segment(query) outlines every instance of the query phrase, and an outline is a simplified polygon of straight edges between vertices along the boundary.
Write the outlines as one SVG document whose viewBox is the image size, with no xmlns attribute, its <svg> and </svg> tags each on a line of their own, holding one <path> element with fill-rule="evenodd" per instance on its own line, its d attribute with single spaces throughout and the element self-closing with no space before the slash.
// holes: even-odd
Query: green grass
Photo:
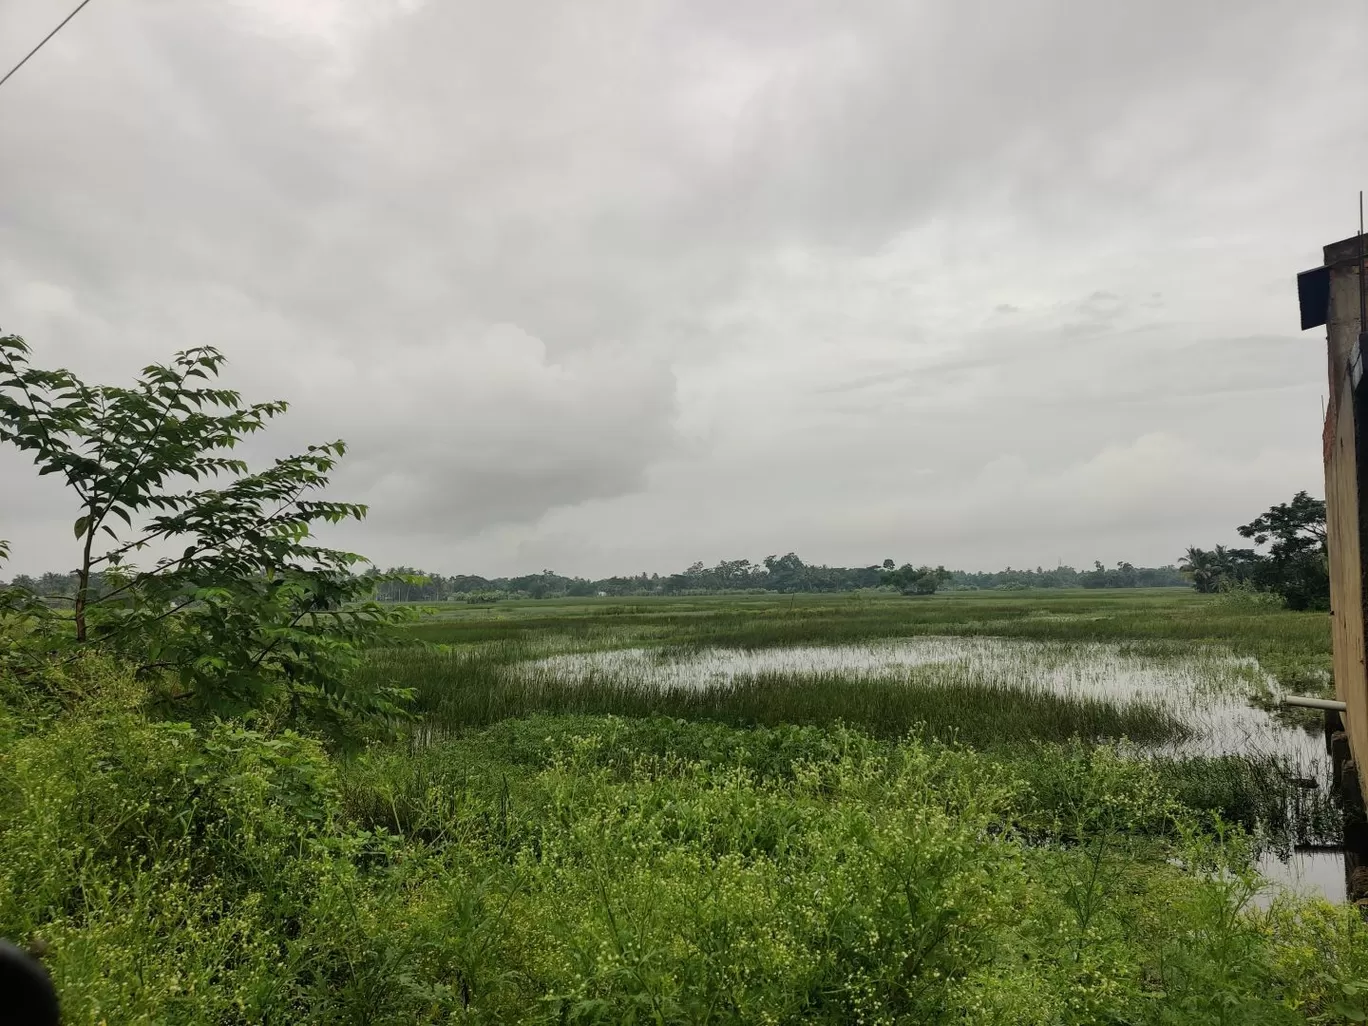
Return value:
<svg viewBox="0 0 1368 1026">
<path fill-rule="evenodd" d="M 417 706 L 426 729 L 447 733 L 534 714 L 573 715 L 657 716 L 714 721 L 736 726 L 821 725 L 844 723 L 884 739 L 904 736 L 914 728 L 941 739 L 957 738 L 980 748 L 1079 737 L 1092 741 L 1125 738 L 1142 742 L 1158 742 L 1187 737 L 1187 728 L 1171 714 L 1151 703 L 1027 692 L 1005 684 L 971 679 L 912 682 L 846 678 L 836 674 L 765 673 L 704 688 L 654 686 L 650 683 L 593 676 L 578 680 L 516 669 L 518 649 L 505 643 L 488 649 L 446 650 L 390 650 L 374 655 L 366 671 L 372 678 L 397 681 L 417 689 Z"/>
<path fill-rule="evenodd" d="M 1188 663 L 1208 653 L 1252 656 L 1291 689 L 1322 694 L 1328 685 L 1329 618 L 1165 588 L 1151 591 L 1049 591 L 1017 593 L 958 593 L 913 599 L 885 594 L 705 597 L 516 601 L 481 607 L 441 606 L 414 633 L 431 647 L 375 653 L 365 672 L 371 677 L 415 688 L 425 736 L 447 736 L 513 719 L 537 715 L 654 717 L 715 722 L 740 727 L 847 724 L 877 738 L 896 739 L 911 733 L 1009 754 L 1038 743 L 1131 741 L 1151 745 L 1183 738 L 1190 728 L 1171 710 L 1153 702 L 1082 694 L 1059 695 L 1022 686 L 1034 666 L 1065 663 L 1098 644 Z M 661 686 L 649 679 L 599 674 L 588 661 L 580 676 L 528 671 L 527 662 L 559 652 L 583 653 L 635 647 L 673 658 L 716 648 L 756 650 L 815 645 L 850 645 L 932 635 L 1020 639 L 1052 646 L 1009 680 L 936 665 L 901 680 L 852 678 L 830 673 L 758 673 L 703 688 Z M 1276 754 L 1251 751 L 1245 757 L 1160 759 L 1165 782 L 1188 804 L 1282 840 L 1327 840 L 1337 832 L 1339 816 L 1324 787 L 1306 791 Z M 1232 682 L 1254 703 L 1266 700 L 1257 673 Z"/>
<path fill-rule="evenodd" d="M 1326 786 L 1308 787 L 1298 780 L 1296 772 L 1277 756 L 1253 754 L 1249 756 L 1201 757 L 1155 760 L 1153 766 L 1165 788 L 1187 808 L 1221 816 L 1222 820 L 1259 834 L 1264 844 L 1282 854 L 1299 844 L 1321 845 L 1343 843 L 1343 811 Z"/>
<path fill-rule="evenodd" d="M 613 719 L 607 728 L 602 715 L 535 715 L 503 719 L 452 740 L 429 741 L 402 752 L 394 751 L 383 761 L 387 783 L 382 797 L 369 783 L 370 771 L 346 774 L 353 809 L 366 823 L 405 833 L 447 830 L 423 810 L 433 793 L 481 792 L 484 810 L 504 796 L 505 806 L 526 817 L 528 804 L 541 804 L 524 788 L 527 779 L 574 747 L 574 738 L 606 733 L 611 742 L 595 752 L 595 769 L 611 771 L 616 778 L 643 772 L 648 767 L 694 766 L 738 770 L 767 783 L 792 781 L 800 767 L 815 761 L 897 753 L 905 738 L 882 739 L 868 732 L 793 725 L 754 729 L 729 729 L 707 719 L 684 719 L 650 715 Z M 1325 791 L 1289 787 L 1289 769 L 1275 757 L 1153 759 L 1145 764 L 1166 792 L 1186 808 L 1262 834 L 1275 846 L 1328 842 L 1341 830 L 1340 810 Z M 1022 781 L 1046 805 L 1049 816 L 1061 813 L 1058 780 L 1061 770 L 1087 759 L 1088 747 L 1071 738 L 1061 743 L 1019 738 L 1012 744 L 988 743 L 986 757 Z M 948 732 L 956 746 L 974 745 L 974 738 Z M 914 728 L 919 742 L 936 739 L 927 726 Z"/>
<path fill-rule="evenodd" d="M 37 719 L 9 701 L 23 682 L 0 687 L 0 935 L 43 947 L 71 1024 L 368 1023 L 1005 1023 L 1261 1024 L 1353 1022 L 1368 1016 L 1368 935 L 1358 910 L 1285 897 L 1260 910 L 1251 838 L 1223 823 L 1299 837 L 1336 814 L 1318 792 L 1289 790 L 1288 771 L 1273 758 L 1148 758 L 1115 740 L 1170 741 L 1186 727 L 1158 705 L 1030 690 L 1028 678 L 1103 646 L 1224 676 L 1212 688 L 1254 690 L 1254 675 L 1229 667 L 1228 652 L 1254 656 L 1288 680 L 1318 680 L 1329 660 L 1324 616 L 1231 606 L 1182 592 L 816 597 L 565 601 L 443 609 L 415 632 L 434 644 L 374 652 L 364 674 L 416 689 L 418 717 L 409 736 L 345 757 L 308 738 L 234 725 L 157 723 L 140 710 L 139 684 L 108 665 L 75 682 L 65 711 Z M 1043 642 L 1010 666 L 930 663 L 896 679 L 843 673 L 748 673 L 709 687 L 661 686 L 679 664 L 714 649 L 846 644 L 928 635 L 991 636 Z M 645 649 L 616 674 L 593 669 L 604 651 Z"/>
<path fill-rule="evenodd" d="M 1357 985 L 1368 973 L 1368 935 L 1356 910 L 1286 900 L 1263 912 L 1248 904 L 1258 886 L 1240 839 L 1203 832 L 1150 767 L 1089 746 L 1045 746 L 1020 763 L 923 741 L 880 742 L 853 731 L 810 727 L 747 730 L 680 721 L 527 717 L 412 751 L 390 746 L 340 764 L 312 742 L 221 725 L 201 730 L 124 715 L 62 721 L 6 746 L 0 802 L 0 932 L 43 946 L 70 1024 L 197 1023 L 702 1023 L 1001 1022 L 1166 1024 L 1340 1022 L 1359 1013 Z"/>
<path fill-rule="evenodd" d="M 1154 703 L 1026 692 L 988 680 L 928 680 L 909 686 L 828 677 L 767 675 L 701 691 L 652 687 L 646 680 L 559 680 L 513 672 L 516 663 L 559 652 L 587 652 L 634 647 L 678 653 L 718 648 L 752 650 L 821 645 L 846 645 L 929 636 L 996 637 L 1050 643 L 1068 659 L 1069 647 L 1102 644 L 1189 660 L 1205 652 L 1252 656 L 1290 690 L 1323 695 L 1329 688 L 1329 626 L 1325 614 L 1290 612 L 1172 589 L 1144 591 L 1060 591 L 949 594 L 917 599 L 883 594 L 708 597 L 515 601 L 486 606 L 446 605 L 413 630 L 416 637 L 436 648 L 376 653 L 364 675 L 417 689 L 417 706 L 429 727 L 447 731 L 535 713 L 647 715 L 705 718 L 737 725 L 847 722 L 882 736 L 898 736 L 917 724 L 944 738 L 954 733 L 978 745 L 1072 737 L 1101 740 L 1123 737 L 1150 743 L 1183 736 L 1184 726 Z M 1250 701 L 1266 701 L 1260 681 L 1248 684 Z"/>
<path fill-rule="evenodd" d="M 1330 619 L 1323 613 L 1248 608 L 1184 590 L 968 592 L 915 598 L 881 594 L 643 598 L 627 603 L 613 598 L 507 602 L 485 607 L 444 605 L 414 632 L 425 641 L 455 645 L 505 641 L 606 646 L 636 642 L 712 647 L 766 648 L 791 645 L 844 643 L 933 634 L 987 635 L 1067 642 L 1171 641 L 1221 645 L 1257 658 L 1271 672 L 1290 679 L 1330 670 Z"/>
</svg>

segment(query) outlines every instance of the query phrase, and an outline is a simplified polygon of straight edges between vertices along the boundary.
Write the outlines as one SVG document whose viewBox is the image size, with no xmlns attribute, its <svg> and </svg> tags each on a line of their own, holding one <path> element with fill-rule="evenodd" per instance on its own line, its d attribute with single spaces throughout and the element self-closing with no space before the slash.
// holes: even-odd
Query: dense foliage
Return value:
<svg viewBox="0 0 1368 1026">
<path fill-rule="evenodd" d="M 1290 609 L 1328 609 L 1330 597 L 1325 503 L 1302 490 L 1288 503 L 1277 504 L 1253 521 L 1237 528 L 1241 537 L 1252 540 L 1257 548 L 1228 548 L 1219 544 L 1211 550 L 1189 547 L 1179 566 L 1199 593 L 1247 589 L 1278 595 Z M 1267 553 L 1257 551 L 1267 545 Z"/>
<path fill-rule="evenodd" d="M 154 723 L 118 705 L 136 686 L 111 668 L 86 663 L 67 677 L 91 704 L 36 730 L 5 719 L 0 736 L 0 930 L 44 952 L 72 1023 L 757 1023 L 1031 1022 L 1250 1023 L 1344 1022 L 1362 1013 L 1368 937 L 1355 910 L 1282 900 L 1263 912 L 1249 904 L 1256 887 L 1238 837 L 1201 829 L 1148 767 L 1096 750 L 1048 747 L 1008 764 L 918 738 L 884 745 L 842 729 L 739 730 L 667 720 L 523 720 L 414 751 L 390 747 L 341 763 L 308 738 L 233 726 Z"/>
<path fill-rule="evenodd" d="M 1200 810 L 1239 813 L 1249 781 L 1220 767 L 1137 762 L 1106 746 L 973 736 L 977 750 L 918 731 L 884 740 L 826 723 L 747 728 L 650 716 L 550 718 L 507 704 L 472 731 L 437 704 L 443 695 L 489 688 L 487 666 L 474 661 L 442 687 L 425 661 L 526 638 L 529 656 L 557 639 L 571 650 L 631 629 L 701 646 L 883 636 L 917 629 L 1074 638 L 1213 638 L 1298 660 L 1325 656 L 1324 619 L 1176 593 L 1057 593 L 1043 600 L 987 593 L 914 602 L 884 598 L 648 600 L 635 607 L 567 606 L 477 609 L 420 628 L 451 645 L 377 654 L 407 664 L 425 719 L 408 744 L 383 744 L 346 759 L 296 731 L 160 721 L 146 715 L 146 686 L 118 663 L 91 656 L 49 670 L 38 705 L 27 682 L 6 676 L 0 692 L 0 932 L 44 953 L 72 1023 L 86 1023 L 753 1022 L 1344 1023 L 1363 1015 L 1368 942 L 1357 910 L 1286 898 L 1257 907 L 1247 841 Z M 1010 713 L 1042 735 L 1048 708 Z M 836 681 L 826 699 L 856 700 Z M 944 738 L 956 732 L 953 718 L 933 728 Z"/>
<path fill-rule="evenodd" d="M 377 584 L 375 594 L 381 601 L 422 602 L 461 600 L 477 603 L 509 598 L 620 597 L 743 593 L 828 594 L 888 587 L 914 595 L 946 590 L 1006 590 L 1080 588 L 1141 588 L 1185 586 L 1189 581 L 1174 567 L 1144 568 L 1125 562 L 1109 569 L 1096 562 L 1093 570 L 1082 572 L 1068 566 L 991 572 L 948 571 L 943 568 L 906 563 L 897 568 L 891 558 L 870 566 L 845 568 L 806 563 L 793 552 L 784 556 L 769 556 L 757 564 L 745 559 L 725 560 L 710 568 L 699 562 L 678 573 L 663 575 L 652 573 L 596 579 L 565 576 L 550 570 L 524 576 L 487 578 L 474 575 L 449 575 L 400 566 L 386 571 L 390 579 Z M 40 585 L 36 579 L 25 579 L 29 585 Z"/>
<path fill-rule="evenodd" d="M 341 441 L 317 445 L 254 472 L 231 451 L 287 408 L 283 400 L 245 405 L 236 391 L 211 386 L 223 363 L 222 355 L 207 346 L 179 353 L 170 364 L 145 367 L 133 387 L 85 384 L 69 371 L 32 368 L 27 343 L 14 335 L 0 337 L 0 439 L 31 455 L 40 475 L 56 474 L 67 483 L 75 510 L 76 569 L 44 594 L 66 605 L 49 613 L 47 603 L 31 607 L 26 638 L 37 663 L 94 649 L 114 654 L 164 686 L 165 701 L 196 712 L 218 714 L 271 710 L 345 728 L 400 715 L 404 693 L 386 684 L 366 691 L 341 686 L 364 646 L 404 619 L 403 613 L 366 601 L 372 586 L 355 572 L 363 557 L 318 544 L 311 535 L 317 525 L 364 518 L 365 507 L 315 497 L 346 448 Z M 143 566 L 132 562 L 142 552 L 150 557 Z"/>
<path fill-rule="evenodd" d="M 363 507 L 312 499 L 344 448 L 333 442 L 255 472 L 225 452 L 284 409 L 283 402 L 244 407 L 235 393 L 196 384 L 215 375 L 222 357 L 204 348 L 146 370 L 133 389 L 86 385 L 64 371 L 33 371 L 22 340 L 0 338 L 0 436 L 67 481 L 75 498 L 76 572 L 0 589 L 0 932 L 40 957 L 58 985 L 66 1024 L 811 1023 L 1289 1024 L 1363 1022 L 1368 1016 L 1368 936 L 1358 909 L 1284 897 L 1260 907 L 1251 836 L 1229 820 L 1264 830 L 1290 808 L 1284 767 L 1247 760 L 1138 758 L 1120 735 L 1159 742 L 1187 732 L 1159 706 L 1055 695 L 982 677 L 968 659 L 905 679 L 762 676 L 664 692 L 531 673 L 541 659 L 623 649 L 666 666 L 672 654 L 886 639 L 921 633 L 1050 637 L 1067 643 L 1039 654 L 1051 667 L 1068 664 L 1068 645 L 1228 645 L 1284 672 L 1318 672 L 1325 659 L 1324 619 L 1175 592 L 988 594 L 906 601 L 894 595 L 802 596 L 844 579 L 926 595 L 954 575 L 909 564 L 840 572 L 786 556 L 675 575 L 734 593 L 714 600 L 654 596 L 634 605 L 535 601 L 459 607 L 401 637 L 392 631 L 405 615 L 365 601 L 379 589 L 427 586 L 363 571 L 360 557 L 318 545 L 314 525 L 363 515 Z M 1143 573 L 1126 564 L 1079 575 L 1079 585 L 1139 587 Z M 1304 552 L 1274 517 L 1253 529 L 1287 561 Z M 558 577 L 546 574 L 512 590 L 551 597 Z"/>
<path fill-rule="evenodd" d="M 1176 567 L 1138 568 L 1125 561 L 1110 569 L 1097 562 L 1092 570 L 1081 572 L 1069 566 L 984 572 L 955 571 L 909 564 L 895 568 L 891 559 L 866 567 L 845 568 L 808 564 L 792 553 L 782 557 L 768 557 L 758 565 L 746 560 L 723 561 L 711 569 L 698 562 L 675 575 L 643 574 L 595 579 L 564 576 L 549 570 L 524 576 L 487 578 L 475 575 L 446 575 L 405 566 L 364 573 L 376 600 L 407 603 L 461 600 L 478 603 L 510 598 L 618 597 L 744 593 L 805 593 L 828 594 L 879 588 L 907 590 L 904 585 L 920 578 L 922 590 L 908 593 L 925 594 L 937 591 L 1103 588 L 1157 588 L 1186 586 L 1190 581 Z M 41 596 L 70 596 L 75 586 L 76 574 L 49 571 L 37 576 L 17 574 L 12 583 Z M 102 575 L 94 572 L 89 586 L 98 594 L 104 586 Z"/>
</svg>

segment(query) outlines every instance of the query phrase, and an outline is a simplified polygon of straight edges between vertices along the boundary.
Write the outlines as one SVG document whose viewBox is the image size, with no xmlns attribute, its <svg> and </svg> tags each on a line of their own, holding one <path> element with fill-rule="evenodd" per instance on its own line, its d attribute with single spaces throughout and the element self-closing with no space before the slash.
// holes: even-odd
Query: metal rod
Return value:
<svg viewBox="0 0 1368 1026">
<path fill-rule="evenodd" d="M 1346 712 L 1347 704 L 1341 701 L 1298 696 L 1285 696 L 1280 699 L 1280 704 L 1287 706 L 1293 706 L 1331 711 Z"/>
</svg>

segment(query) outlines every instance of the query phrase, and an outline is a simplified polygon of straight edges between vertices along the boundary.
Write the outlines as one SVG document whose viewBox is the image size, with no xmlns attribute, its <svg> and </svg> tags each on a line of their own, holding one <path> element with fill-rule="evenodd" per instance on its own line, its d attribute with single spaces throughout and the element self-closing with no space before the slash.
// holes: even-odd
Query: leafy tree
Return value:
<svg viewBox="0 0 1368 1026">
<path fill-rule="evenodd" d="M 1190 546 L 1179 565 L 1197 591 L 1207 593 L 1229 589 L 1250 587 L 1279 594 L 1291 609 L 1312 609 L 1329 608 L 1329 584 L 1325 503 L 1301 490 L 1289 502 L 1276 505 L 1249 523 L 1238 527 L 1239 535 L 1253 541 L 1256 548 L 1228 548 L 1219 544 L 1209 551 Z M 1257 547 L 1269 546 L 1267 554 L 1258 553 Z"/>
<path fill-rule="evenodd" d="M 798 592 L 806 590 L 807 576 L 807 566 L 795 553 L 790 552 L 783 556 L 771 555 L 764 558 L 763 562 L 766 573 L 765 587 L 769 590 L 784 592 Z"/>
<path fill-rule="evenodd" d="M 883 582 L 896 588 L 906 595 L 932 595 L 952 576 L 942 565 L 934 568 L 925 565 L 916 567 L 909 563 L 891 571 L 884 571 Z"/>
<path fill-rule="evenodd" d="M 954 572 L 949 583 L 950 587 L 974 590 L 990 589 L 997 590 L 1021 590 L 1031 588 L 1055 589 L 1081 587 L 1080 573 L 1072 567 L 1061 566 L 1047 570 L 1043 568 L 1017 570 L 1010 567 L 994 572 Z M 1158 571 L 1141 571 L 1164 574 L 1162 569 Z M 1159 584 L 1171 583 L 1160 579 Z"/>
<path fill-rule="evenodd" d="M 1180 570 L 1199 593 L 1213 593 L 1234 588 L 1251 586 L 1260 577 L 1264 558 L 1253 549 L 1231 548 L 1218 544 L 1211 550 L 1190 546 L 1179 562 Z"/>
<path fill-rule="evenodd" d="M 225 359 L 215 348 L 201 347 L 178 353 L 169 364 L 146 366 L 133 386 L 87 385 L 68 370 L 38 370 L 29 364 L 30 349 L 20 337 L 0 336 L 0 438 L 31 455 L 40 475 L 58 474 L 77 500 L 73 529 L 80 555 L 63 598 L 71 613 L 48 618 L 42 637 L 49 650 L 71 653 L 100 646 L 131 660 L 142 674 L 170 678 L 169 697 L 181 705 L 221 714 L 268 708 L 336 726 L 401 715 L 405 692 L 383 685 L 362 692 L 347 683 L 362 648 L 409 615 L 365 600 L 376 582 L 353 571 L 365 562 L 360 555 L 319 545 L 312 536 L 315 526 L 364 518 L 366 506 L 315 498 L 346 449 L 342 441 L 321 444 L 254 472 L 231 451 L 288 408 L 283 400 L 245 405 L 237 392 L 211 386 Z M 145 567 L 131 561 L 142 552 L 153 554 Z"/>
<path fill-rule="evenodd" d="M 1272 542 L 1269 555 L 1275 558 L 1289 553 L 1318 548 L 1324 550 L 1327 541 L 1325 501 L 1313 498 L 1304 490 L 1297 493 L 1291 502 L 1276 505 L 1250 523 L 1237 528 L 1243 538 L 1253 539 L 1257 547 Z"/>
<path fill-rule="evenodd" d="M 724 560 L 709 568 L 700 560 L 681 571 L 663 576 L 649 573 L 593 579 L 547 574 L 489 578 L 465 575 L 446 575 L 396 567 L 386 579 L 377 573 L 374 595 L 383 602 L 462 600 L 476 594 L 482 602 L 501 597 L 530 597 L 662 595 L 727 593 L 741 591 L 829 593 L 887 587 L 887 573 L 896 569 L 893 559 L 861 567 L 840 567 L 806 563 L 793 553 L 781 557 L 773 555 L 758 565 L 746 559 Z M 1101 587 L 1174 587 L 1186 582 L 1175 566 L 1145 568 L 1121 562 L 1116 568 L 1082 574 L 1068 566 L 988 572 L 950 572 L 938 582 L 938 587 L 958 590 Z M 1231 549 L 1232 556 L 1253 551 Z"/>
<path fill-rule="evenodd" d="M 1246 586 L 1253 583 L 1263 558 L 1252 548 L 1232 548 L 1217 544 L 1212 551 L 1212 556 L 1219 579 L 1219 589 L 1226 589 Z"/>
<path fill-rule="evenodd" d="M 1177 568 L 1170 566 L 1151 568 L 1137 567 L 1127 561 L 1118 562 L 1114 568 L 1107 568 L 1099 561 L 1095 561 L 1093 570 L 1076 574 L 1077 583 L 1086 588 L 1141 588 L 1182 586 L 1184 577 Z M 1061 568 L 1053 573 L 1057 575 L 1073 575 L 1071 568 Z M 1196 554 L 1202 550 L 1191 550 Z"/>
<path fill-rule="evenodd" d="M 1213 553 L 1194 546 L 1189 546 L 1186 552 L 1179 562 L 1180 571 L 1191 580 L 1196 591 L 1204 594 L 1216 592 L 1219 582 L 1219 570 Z"/>
<path fill-rule="evenodd" d="M 1329 576 L 1325 501 L 1311 497 L 1306 491 L 1299 491 L 1290 502 L 1276 505 L 1251 522 L 1238 528 L 1240 536 L 1253 540 L 1255 546 L 1270 545 L 1267 557 L 1254 564 L 1252 578 L 1255 585 L 1282 595 L 1290 609 L 1321 609 L 1329 606 Z"/>
</svg>

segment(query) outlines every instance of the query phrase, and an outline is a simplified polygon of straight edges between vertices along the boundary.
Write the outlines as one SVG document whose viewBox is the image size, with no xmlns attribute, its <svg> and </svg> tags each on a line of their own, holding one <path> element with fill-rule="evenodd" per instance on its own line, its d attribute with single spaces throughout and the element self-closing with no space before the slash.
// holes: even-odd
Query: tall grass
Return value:
<svg viewBox="0 0 1368 1026">
<path fill-rule="evenodd" d="M 923 634 L 984 634 L 1085 642 L 1200 643 L 1288 660 L 1321 658 L 1316 623 L 1288 613 L 1235 613 L 1178 593 L 913 599 L 747 597 L 722 601 L 512 604 L 430 622 L 420 631 L 447 644 L 376 652 L 362 673 L 416 688 L 427 743 L 381 744 L 345 758 L 291 732 L 148 722 L 136 701 L 80 705 L 40 718 L 0 713 L 0 933 L 43 949 L 72 1023 L 794 1023 L 1334 1023 L 1368 1019 L 1368 942 L 1358 910 L 1288 897 L 1261 911 L 1248 904 L 1260 885 L 1243 838 L 1212 827 L 1208 812 L 1258 828 L 1323 798 L 1289 799 L 1287 769 L 1272 759 L 1157 759 L 1069 738 L 1159 740 L 1184 729 L 1158 708 L 1034 690 L 1022 683 L 1043 661 L 1006 677 L 957 675 L 949 662 L 901 676 L 750 672 L 710 687 L 681 686 L 618 659 L 618 674 L 569 674 L 544 656 L 632 646 L 693 665 L 692 646 L 806 644 Z"/>
<path fill-rule="evenodd" d="M 937 738 L 956 737 L 979 748 L 1078 737 L 1093 741 L 1125 737 L 1148 744 L 1188 737 L 1188 729 L 1159 705 L 1136 700 L 1120 702 L 1097 696 L 1059 696 L 961 676 L 940 681 L 853 679 L 836 674 L 760 673 L 702 687 L 672 687 L 590 673 L 580 680 L 517 665 L 521 647 L 505 643 L 484 649 L 391 650 L 374 656 L 366 672 L 380 679 L 400 680 L 417 691 L 417 707 L 427 727 L 440 734 L 538 713 L 565 715 L 665 716 L 747 726 L 848 724 L 878 737 L 900 737 L 916 727 Z"/>
<path fill-rule="evenodd" d="M 1324 781 L 1305 780 L 1279 756 L 1252 754 L 1245 756 L 1207 757 L 1154 760 L 1155 771 L 1166 788 L 1187 808 L 1219 814 L 1223 820 L 1260 834 L 1264 843 L 1284 852 L 1297 845 L 1322 845 L 1339 843 L 1343 836 L 1343 812 Z"/>
<path fill-rule="evenodd" d="M 445 607 L 415 630 L 422 640 L 455 645 L 500 641 L 527 643 L 557 639 L 580 645 L 620 645 L 635 641 L 683 646 L 760 648 L 795 645 L 847 643 L 931 634 L 984 635 L 1070 642 L 1172 641 L 1220 645 L 1256 659 L 1279 678 L 1330 668 L 1330 627 L 1326 614 L 1232 604 L 1218 597 L 1166 589 L 1151 591 L 1072 591 L 1011 593 L 955 593 L 922 598 L 877 595 L 819 596 L 732 596 L 634 599 L 632 603 L 591 599 L 509 603 L 477 609 Z"/>
<path fill-rule="evenodd" d="M 1204 650 L 1252 655 L 1287 688 L 1314 694 L 1329 688 L 1329 633 L 1327 617 L 1173 590 L 1128 592 L 961 593 L 918 599 L 878 595 L 735 596 L 510 602 L 482 608 L 445 607 L 416 630 L 433 647 L 377 653 L 365 672 L 416 688 L 424 731 L 446 734 L 537 714 L 674 718 L 746 726 L 849 724 L 879 738 L 894 738 L 918 729 L 935 738 L 956 737 L 975 748 L 1012 751 L 1029 744 L 1079 738 L 1093 743 L 1123 737 L 1151 745 L 1191 736 L 1171 705 L 1084 695 L 1054 695 L 993 679 L 946 679 L 948 667 L 894 681 L 811 674 L 755 673 L 708 687 L 669 687 L 587 671 L 578 679 L 514 666 L 556 652 L 581 652 L 637 646 L 679 657 L 707 648 L 763 649 L 789 646 L 840 645 L 916 636 L 994 636 L 1060 644 L 1063 659 L 1070 644 L 1140 645 L 1145 657 L 1191 660 Z M 1264 751 L 1241 757 L 1169 759 L 1159 763 L 1166 782 L 1188 805 L 1293 841 L 1327 839 L 1336 833 L 1338 812 L 1324 787 L 1303 788 L 1292 768 Z M 1259 680 L 1247 682 L 1250 700 L 1265 700 Z"/>
</svg>

